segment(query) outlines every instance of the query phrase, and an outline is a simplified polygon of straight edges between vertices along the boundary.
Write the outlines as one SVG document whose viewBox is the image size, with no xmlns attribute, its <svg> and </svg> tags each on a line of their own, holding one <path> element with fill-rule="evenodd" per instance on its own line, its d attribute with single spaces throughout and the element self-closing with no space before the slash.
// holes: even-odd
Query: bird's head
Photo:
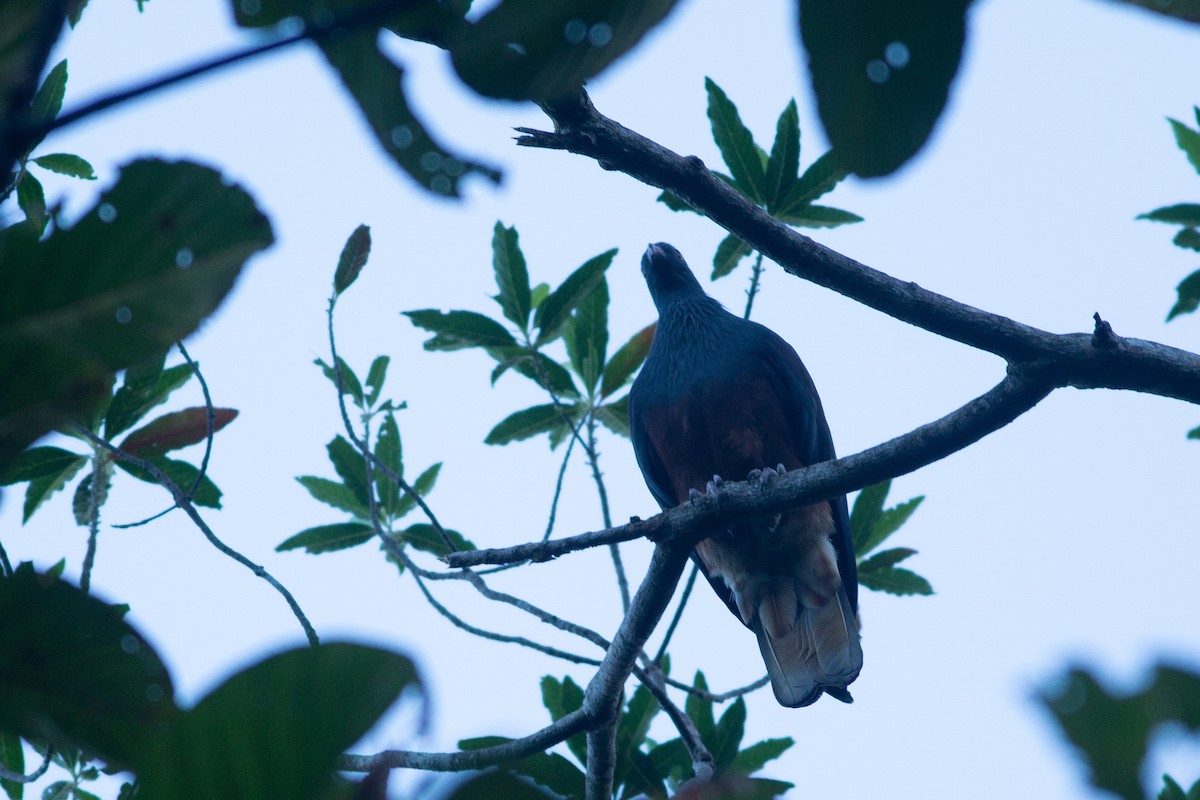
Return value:
<svg viewBox="0 0 1200 800">
<path fill-rule="evenodd" d="M 669 304 L 679 300 L 701 298 L 706 296 L 700 284 L 677 249 L 672 245 L 665 243 L 650 244 L 641 259 L 641 268 L 652 298 L 660 312 Z"/>
</svg>

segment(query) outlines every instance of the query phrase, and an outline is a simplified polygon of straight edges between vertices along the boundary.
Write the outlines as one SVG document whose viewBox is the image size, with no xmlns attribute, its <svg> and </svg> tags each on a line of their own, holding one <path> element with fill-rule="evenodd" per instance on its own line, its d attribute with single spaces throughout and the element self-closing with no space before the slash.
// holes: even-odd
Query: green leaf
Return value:
<svg viewBox="0 0 1200 800">
<path fill-rule="evenodd" d="M 436 334 L 424 343 L 424 348 L 430 351 L 463 349 L 473 347 L 517 347 L 516 341 L 504 326 L 488 317 L 472 311 L 457 311 L 443 312 L 431 309 L 422 310 L 402 312 L 418 327 Z"/>
<path fill-rule="evenodd" d="M 765 194 L 767 211 L 772 212 L 786 201 L 793 187 L 797 183 L 799 172 L 800 138 L 798 112 L 794 99 L 785 108 L 778 121 L 776 132 L 765 174 Z"/>
<path fill-rule="evenodd" d="M 39 88 L 32 102 L 32 122 L 36 125 L 44 125 L 53 121 L 59 114 L 65 94 L 65 90 L 68 78 L 67 59 L 62 59 L 49 72 Z M 30 149 L 38 143 L 34 141 Z"/>
<path fill-rule="evenodd" d="M 1183 789 L 1170 775 L 1164 774 L 1163 779 L 1164 786 L 1158 795 L 1156 800 L 1189 800 Z"/>
<path fill-rule="evenodd" d="M 375 455 L 378 460 L 403 478 L 403 453 L 401 436 L 393 413 L 386 413 L 375 444 Z M 399 485 L 380 470 L 375 471 L 375 482 L 380 512 L 387 518 L 394 516 L 397 512 L 400 495 Z"/>
<path fill-rule="evenodd" d="M 78 459 L 87 457 L 56 447 L 45 446 L 30 448 L 19 454 L 4 470 L 0 470 L 0 486 L 33 480 L 38 478 L 54 476 L 71 467 Z"/>
<path fill-rule="evenodd" d="M 436 462 L 420 474 L 412 486 L 415 492 L 422 497 L 426 496 L 433 490 L 443 462 Z M 395 511 L 394 518 L 400 518 L 412 511 L 416 506 L 416 501 L 407 493 L 402 493 Z"/>
<path fill-rule="evenodd" d="M 752 248 L 734 234 L 729 234 L 719 244 L 713 259 L 713 271 L 709 279 L 714 281 L 729 274 L 734 270 L 741 260 L 752 252 Z"/>
<path fill-rule="evenodd" d="M 663 775 L 659 772 L 653 760 L 645 753 L 637 748 L 627 751 L 630 768 L 624 779 L 620 796 L 624 800 L 633 798 L 653 800 L 666 800 L 669 796 Z"/>
<path fill-rule="evenodd" d="M 375 535 L 371 525 L 361 522 L 347 522 L 312 527 L 304 530 L 290 537 L 275 548 L 277 552 L 303 548 L 310 554 L 317 554 L 350 548 L 367 542 Z"/>
<path fill-rule="evenodd" d="M 557 800 L 558 795 L 550 793 L 506 771 L 498 769 L 479 773 L 459 784 L 446 796 L 446 800 L 494 800 L 501 797 L 507 800 Z"/>
<path fill-rule="evenodd" d="M 483 96 L 514 100 L 554 101 L 572 97 L 585 81 L 595 76 L 639 42 L 644 34 L 659 23 L 675 5 L 675 0 L 560 0 L 551 4 L 533 0 L 504 0 L 491 8 L 454 43 L 452 54 L 454 67 L 462 81 Z"/>
<path fill-rule="evenodd" d="M 98 488 L 93 497 L 93 484 L 97 479 L 96 471 L 89 473 L 77 486 L 72 502 L 72 510 L 75 521 L 80 527 L 88 527 L 92 521 L 93 509 L 97 514 L 106 502 L 111 485 L 111 466 L 105 465 L 100 471 L 101 480 L 96 484 Z"/>
<path fill-rule="evenodd" d="M 247 800 L 319 797 L 328 792 L 339 754 L 363 736 L 406 689 L 422 687 L 412 661 L 400 654 L 356 644 L 335 643 L 297 649 L 275 655 L 232 676 L 176 721 L 138 771 L 140 793 L 147 797 L 187 797 L 193 800 L 215 800 L 234 796 Z"/>
<path fill-rule="evenodd" d="M 1145 214 L 1138 215 L 1137 219 L 1143 219 L 1171 224 L 1177 224 L 1192 227 L 1200 226 L 1200 204 L 1192 203 L 1179 203 L 1171 206 L 1161 207 Z"/>
<path fill-rule="evenodd" d="M 897 3 L 887 0 L 799 0 L 800 30 L 819 113 L 830 143 L 853 172 L 864 177 L 888 175 L 909 160 L 926 142 L 946 103 L 950 86 L 957 72 L 965 40 L 965 18 L 969 0 L 932 0 L 919 4 Z"/>
<path fill-rule="evenodd" d="M 777 215 L 778 219 L 790 226 L 810 228 L 832 228 L 863 221 L 862 217 L 851 212 L 835 208 L 809 204 L 796 214 Z"/>
<path fill-rule="evenodd" d="M 853 505 L 850 516 L 850 523 L 855 551 L 861 559 L 882 540 L 872 542 L 874 531 L 882 514 L 884 502 L 890 489 L 891 481 L 887 480 L 880 483 L 866 487 L 859 492 Z"/>
<path fill-rule="evenodd" d="M 787 196 L 778 206 L 773 213 L 778 219 L 797 215 L 818 198 L 831 191 L 840 182 L 848 176 L 849 172 L 836 157 L 834 151 L 829 150 L 810 165 L 791 188 Z"/>
<path fill-rule="evenodd" d="M 88 462 L 89 458 L 85 456 L 75 455 L 73 460 L 68 463 L 62 463 L 57 470 L 32 479 L 27 488 L 23 508 L 22 524 L 26 523 L 36 511 L 43 504 L 55 493 L 63 488 Z"/>
<path fill-rule="evenodd" d="M 1158 0 L 1121 0 L 1127 3 L 1161 15 L 1190 22 L 1200 22 L 1200 3 L 1195 0 L 1174 0 L 1173 2 L 1165 3 Z"/>
<path fill-rule="evenodd" d="M 356 495 L 354 489 L 343 483 L 314 476 L 300 476 L 296 479 L 309 493 L 315 499 L 340 510 L 346 511 L 362 519 L 367 519 L 370 515 L 369 509 Z"/>
<path fill-rule="evenodd" d="M 625 386 L 647 357 L 657 324 L 652 323 L 636 333 L 616 351 L 604 369 L 600 390 L 600 398 L 607 398 Z"/>
<path fill-rule="evenodd" d="M 353 445 L 339 434 L 327 444 L 327 453 L 331 463 L 344 484 L 351 490 L 360 507 L 364 509 L 369 508 L 369 501 L 367 487 L 367 475 L 362 453 Z"/>
<path fill-rule="evenodd" d="M 595 392 L 599 383 L 607 357 L 608 337 L 608 316 L 609 294 L 606 280 L 602 279 L 595 287 L 577 306 L 568 329 L 566 340 L 569 357 L 586 390 L 591 394 Z"/>
<path fill-rule="evenodd" d="M 773 800 L 774 798 L 785 797 L 790 790 L 794 788 L 794 784 L 789 782 L 776 780 L 757 778 L 751 778 L 750 783 L 750 792 L 748 796 L 752 800 Z"/>
<path fill-rule="evenodd" d="M 41 242 L 17 225 L 0 232 L 0 467 L 17 450 L 68 418 L 89 417 L 111 394 L 111 374 L 158 354 L 188 335 L 219 305 L 250 256 L 273 243 L 270 225 L 246 192 L 226 181 L 218 171 L 190 163 L 143 160 L 125 166 L 115 187 L 102 195 L 97 205 L 69 229 L 56 229 Z"/>
<path fill-rule="evenodd" d="M 511 414 L 495 426 L 485 438 L 485 443 L 491 445 L 504 445 L 512 442 L 525 440 L 565 425 L 562 414 L 555 404 L 544 404 L 525 409 Z M 573 407 L 567 405 L 566 409 L 569 414 Z"/>
<path fill-rule="evenodd" d="M 1167 322 L 1180 315 L 1194 312 L 1200 305 L 1200 269 L 1185 278 L 1177 287 L 1178 298 L 1167 317 Z"/>
<path fill-rule="evenodd" d="M 689 204 L 681 198 L 674 194 L 668 191 L 664 191 L 655 199 L 667 206 L 670 210 L 678 212 L 686 211 L 695 213 L 699 213 Z"/>
<path fill-rule="evenodd" d="M 692 774 L 692 762 L 690 754 L 680 738 L 676 738 L 651 748 L 647 755 L 656 773 L 663 776 L 676 783 L 680 782 Z"/>
<path fill-rule="evenodd" d="M 1200 427 L 1192 429 L 1187 433 L 1187 438 L 1193 440 L 1200 440 Z"/>
<path fill-rule="evenodd" d="M 79 743 L 117 766 L 142 763 L 144 756 L 178 716 L 171 681 L 161 660 L 138 632 L 122 619 L 121 611 L 64 582 L 35 572 L 25 564 L 0 584 L 0 658 L 0 730 L 30 739 L 48 739 L 55 747 L 61 742 Z"/>
<path fill-rule="evenodd" d="M 104 423 L 105 437 L 111 440 L 134 425 L 154 407 L 166 401 L 171 393 L 188 382 L 194 374 L 192 367 L 185 363 L 163 370 L 162 366 L 164 357 L 161 353 L 157 358 L 139 365 L 134 365 L 125 371 L 124 383 L 114 394 L 105 415 Z"/>
<path fill-rule="evenodd" d="M 43 168 L 59 174 L 89 180 L 95 180 L 96 176 L 92 165 L 80 156 L 64 153 L 54 153 L 30 159 L 34 163 Z"/>
<path fill-rule="evenodd" d="M 1055 718 L 1066 737 L 1085 757 L 1090 768 L 1090 780 L 1097 788 L 1131 800 L 1144 798 L 1141 775 L 1150 735 L 1164 722 L 1176 722 L 1192 732 L 1200 731 L 1200 674 L 1160 664 L 1145 688 L 1140 692 L 1115 694 L 1106 689 L 1090 672 L 1080 668 L 1071 669 L 1054 690 L 1042 692 L 1040 698 Z"/>
<path fill-rule="evenodd" d="M 373 406 L 378 398 L 386 378 L 387 369 L 390 363 L 390 357 L 385 355 L 375 357 L 370 366 L 366 380 L 366 385 L 369 390 L 365 401 L 368 406 Z"/>
<path fill-rule="evenodd" d="M 543 704 L 550 713 L 551 719 L 556 722 L 564 716 L 581 708 L 584 700 L 584 691 L 568 675 L 561 682 L 551 676 L 544 676 L 541 682 Z M 586 767 L 586 734 L 580 733 L 568 738 L 566 742 L 568 748 L 580 763 Z"/>
<path fill-rule="evenodd" d="M 36 235 L 40 237 L 44 231 L 49 220 L 47 212 L 44 191 L 42 185 L 33 174 L 26 171 L 21 176 L 17 184 L 16 191 L 19 208 L 25 216 L 27 222 Z"/>
<path fill-rule="evenodd" d="M 22 741 L 18 736 L 0 730 L 0 766 L 15 774 L 25 774 L 24 755 Z M 22 800 L 24 787 L 25 784 L 0 777 L 0 789 L 3 789 L 9 800 Z"/>
<path fill-rule="evenodd" d="M 208 409 L 204 407 L 194 407 L 163 415 L 128 435 L 118 447 L 126 452 L 144 459 L 206 441 L 208 428 Z M 212 428 L 214 433 L 222 429 L 237 417 L 238 410 L 226 408 L 213 408 Z"/>
<path fill-rule="evenodd" d="M 515 227 L 506 228 L 501 222 L 497 221 L 494 228 L 492 244 L 494 274 L 499 291 L 498 300 L 505 316 L 523 331 L 527 331 L 532 305 L 528 272 L 525 259 L 519 245 L 518 234 Z"/>
<path fill-rule="evenodd" d="M 1177 145 L 1186 155 L 1188 160 L 1196 171 L 1200 174 L 1200 133 L 1173 119 L 1169 119 Z"/>
<path fill-rule="evenodd" d="M 503 359 L 492 372 L 491 381 L 493 386 L 503 373 L 509 369 L 513 369 L 559 398 L 575 399 L 580 396 L 569 371 L 557 362 L 538 351 L 531 351 L 525 348 L 519 348 L 514 351 L 508 350 L 502 352 L 513 354 Z M 503 355 L 501 351 L 492 351 L 493 356 Z"/>
<path fill-rule="evenodd" d="M 872 549 L 893 534 L 904 525 L 925 499 L 923 495 L 910 499 L 884 511 L 880 515 L 874 529 L 871 544 Z"/>
<path fill-rule="evenodd" d="M 633 693 L 619 718 L 616 733 L 616 753 L 617 759 L 614 774 L 614 783 L 618 786 L 624 784 L 635 766 L 632 754 L 638 751 L 645 741 L 650 724 L 660 709 L 657 701 L 645 686 L 638 686 Z"/>
<path fill-rule="evenodd" d="M 861 562 L 858 567 L 860 572 L 870 572 L 889 568 L 914 555 L 918 552 L 910 548 L 895 548 L 878 552 Z"/>
<path fill-rule="evenodd" d="M 628 411 L 629 397 L 626 395 L 616 401 L 596 408 L 595 413 L 596 419 L 612 432 L 625 438 L 630 438 L 630 431 Z"/>
<path fill-rule="evenodd" d="M 364 224 L 360 224 L 350 235 L 345 243 L 338 260 L 333 283 L 336 296 L 340 295 L 353 284 L 366 264 L 369 256 L 371 245 L 370 228 Z"/>
<path fill-rule="evenodd" d="M 403 541 L 417 549 L 440 557 L 446 555 L 450 550 L 435 527 L 427 523 L 417 523 L 410 526 L 399 534 Z M 443 529 L 453 545 L 455 551 L 465 551 L 477 549 L 473 543 L 468 540 L 460 533 L 451 529 Z"/>
<path fill-rule="evenodd" d="M 1196 251 L 1200 251 L 1200 231 L 1196 228 L 1185 227 L 1178 232 L 1172 241 L 1175 246 Z"/>
<path fill-rule="evenodd" d="M 765 176 L 762 162 L 751 134 L 742 121 L 735 105 L 711 78 L 706 78 L 705 83 L 708 99 L 707 115 L 710 121 L 714 140 L 741 193 L 760 206 L 765 203 Z"/>
<path fill-rule="evenodd" d="M 590 295 L 604 278 L 604 274 L 612 262 L 617 252 L 614 248 L 590 259 L 574 271 L 536 307 L 535 324 L 538 329 L 537 346 L 542 346 L 556 338 L 561 333 L 571 314 L 582 301 Z"/>
<path fill-rule="evenodd" d="M 384 151 L 418 184 L 433 194 L 457 198 L 461 196 L 463 177 L 476 173 L 498 184 L 501 176 L 498 170 L 450 151 L 434 139 L 410 108 L 403 87 L 405 70 L 379 49 L 379 29 L 367 26 L 349 30 L 338 36 L 321 37 L 318 43 L 322 51 L 359 107 Z"/>
<path fill-rule="evenodd" d="M 185 493 L 190 491 L 200 475 L 198 468 L 190 463 L 159 456 L 145 459 L 160 469 Z M 222 493 L 206 474 L 200 481 L 193 492 L 192 499 L 196 505 L 219 509 Z M 131 475 L 146 482 L 157 484 L 158 480 L 152 474 L 124 461 L 117 461 L 116 464 Z"/>
<path fill-rule="evenodd" d="M 507 765 L 512 771 L 527 778 L 565 798 L 583 798 L 585 790 L 585 774 L 565 757 L 557 753 L 545 752 L 531 755 Z M 487 796 L 489 800 L 494 796 Z"/>
<path fill-rule="evenodd" d="M 42 791 L 41 800 L 71 800 L 74 793 L 74 785 L 72 781 L 60 780 L 49 785 Z"/>
<path fill-rule="evenodd" d="M 740 751 L 729 766 L 729 770 L 748 775 L 758 772 L 766 763 L 779 757 L 795 743 L 791 737 L 783 737 L 764 740 L 756 743 Z"/>
<path fill-rule="evenodd" d="M 336 363 L 340 366 L 341 395 L 349 395 L 357 407 L 363 408 L 365 404 L 365 399 L 361 383 L 355 373 L 344 360 L 339 356 Z M 314 364 L 320 367 L 328 380 L 337 388 L 339 384 L 337 370 L 322 359 L 314 359 Z"/>
<path fill-rule="evenodd" d="M 745 732 L 746 708 L 744 698 L 739 697 L 725 710 L 717 724 L 713 741 L 710 746 L 714 759 L 714 767 L 718 774 L 726 770 L 734 761 L 738 753 Z"/>
<path fill-rule="evenodd" d="M 688 693 L 685 703 L 685 711 L 694 723 L 703 742 L 711 751 L 716 734 L 716 726 L 713 713 L 713 701 Z M 706 692 L 709 688 L 702 672 L 697 670 L 692 687 Z"/>
<path fill-rule="evenodd" d="M 859 573 L 859 583 L 869 589 L 902 596 L 915 594 L 928 596 L 934 593 L 932 587 L 926 579 L 906 569 L 891 567 Z"/>
</svg>

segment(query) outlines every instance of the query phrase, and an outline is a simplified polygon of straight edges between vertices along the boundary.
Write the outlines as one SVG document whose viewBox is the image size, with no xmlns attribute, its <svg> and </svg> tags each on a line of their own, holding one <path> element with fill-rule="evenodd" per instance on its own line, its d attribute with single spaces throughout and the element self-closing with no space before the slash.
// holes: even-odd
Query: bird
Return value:
<svg viewBox="0 0 1200 800">
<path fill-rule="evenodd" d="M 648 245 L 640 266 L 659 316 L 648 355 L 629 393 L 629 426 L 635 457 L 649 490 L 664 510 L 719 488 L 725 480 L 753 480 L 767 485 L 781 473 L 836 458 L 830 431 L 814 383 L 794 348 L 769 328 L 731 313 L 705 292 L 678 250 L 667 242 Z M 857 617 L 857 573 L 846 498 L 842 495 L 827 501 L 736 523 L 697 544 L 691 555 L 722 601 L 756 635 L 776 699 L 785 707 L 807 707 L 826 693 L 843 702 L 853 702 L 847 686 L 858 677 L 863 661 Z"/>
</svg>

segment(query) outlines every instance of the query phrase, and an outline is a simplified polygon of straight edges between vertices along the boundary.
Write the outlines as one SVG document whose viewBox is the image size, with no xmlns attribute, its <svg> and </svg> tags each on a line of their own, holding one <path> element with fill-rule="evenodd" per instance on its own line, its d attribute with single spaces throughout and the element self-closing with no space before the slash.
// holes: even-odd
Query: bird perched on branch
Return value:
<svg viewBox="0 0 1200 800">
<path fill-rule="evenodd" d="M 651 244 L 642 258 L 642 271 L 660 316 L 649 354 L 630 392 L 629 420 L 636 459 L 651 492 L 664 510 L 720 485 L 721 479 L 769 482 L 781 472 L 836 458 L 830 433 L 813 381 L 793 348 L 768 328 L 733 315 L 707 295 L 678 251 L 668 243 Z M 756 634 L 777 700 L 786 707 L 807 706 L 826 693 L 844 702 L 853 701 L 846 687 L 857 678 L 863 661 L 857 625 L 857 575 L 845 496 L 736 524 L 697 544 L 692 555 L 721 599 Z"/>
</svg>

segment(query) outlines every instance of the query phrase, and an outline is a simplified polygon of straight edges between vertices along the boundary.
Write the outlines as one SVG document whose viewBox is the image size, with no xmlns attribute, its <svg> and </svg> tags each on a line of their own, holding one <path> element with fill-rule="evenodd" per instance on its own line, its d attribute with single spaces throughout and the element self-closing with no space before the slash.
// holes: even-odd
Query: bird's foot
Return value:
<svg viewBox="0 0 1200 800">
<path fill-rule="evenodd" d="M 764 486 L 767 485 L 776 478 L 786 473 L 786 469 L 783 464 L 779 464 L 774 468 L 768 467 L 761 469 L 755 469 L 750 472 L 747 477 L 747 481 L 756 482 Z"/>
<path fill-rule="evenodd" d="M 719 475 L 713 475 L 713 479 L 707 482 L 704 493 L 694 488 L 688 489 L 689 501 L 693 504 L 699 503 L 700 499 L 710 494 L 714 494 L 723 487 L 724 481 Z"/>
</svg>

